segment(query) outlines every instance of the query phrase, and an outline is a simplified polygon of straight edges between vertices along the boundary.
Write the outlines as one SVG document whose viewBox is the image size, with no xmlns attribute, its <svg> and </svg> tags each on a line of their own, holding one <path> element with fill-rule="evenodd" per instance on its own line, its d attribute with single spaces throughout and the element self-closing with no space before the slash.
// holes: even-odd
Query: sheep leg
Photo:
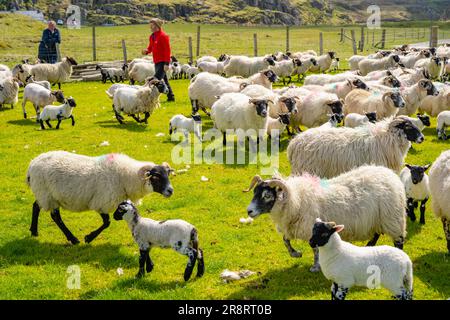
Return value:
<svg viewBox="0 0 450 320">
<path fill-rule="evenodd" d="M 292 246 L 290 240 L 283 236 L 283 240 L 284 244 L 288 251 L 291 257 L 296 258 L 302 257 L 302 252 L 298 251 L 295 250 Z"/>
<path fill-rule="evenodd" d="M 28 99 L 24 98 L 22 103 L 23 115 L 25 120 L 27 117 L 27 115 L 25 107 L 27 100 Z"/>
<path fill-rule="evenodd" d="M 314 247 L 316 248 L 313 248 L 314 254 L 314 265 L 310 268 L 310 272 L 318 272 L 320 271 L 319 256 L 319 251 L 318 247 Z"/>
<path fill-rule="evenodd" d="M 450 254 L 450 221 L 445 218 L 442 218 L 442 220 L 445 236 L 446 236 L 447 244 L 448 253 Z"/>
<path fill-rule="evenodd" d="M 203 252 L 198 246 L 198 234 L 196 229 L 194 228 L 191 232 L 191 236 L 192 246 L 195 251 L 196 249 L 197 255 L 197 277 L 202 277 L 204 273 L 205 268 L 204 265 L 204 261 Z"/>
<path fill-rule="evenodd" d="M 102 213 L 99 215 L 101 215 L 103 222 L 102 226 L 101 226 L 97 229 L 89 234 L 85 236 L 85 242 L 88 243 L 92 242 L 103 230 L 109 227 L 110 223 L 110 221 L 109 214 L 106 214 Z"/>
<path fill-rule="evenodd" d="M 144 112 L 144 116 L 145 116 L 143 120 L 139 121 L 142 123 L 142 122 L 146 124 L 148 124 L 148 118 L 150 117 L 150 113 L 148 112 Z"/>
<path fill-rule="evenodd" d="M 420 210 L 420 224 L 425 224 L 425 217 L 426 203 L 428 200 L 428 198 L 425 198 L 425 199 L 421 201 Z"/>
<path fill-rule="evenodd" d="M 346 287 L 342 285 L 338 285 L 337 283 L 333 283 L 332 285 L 331 292 L 331 296 L 332 300 L 345 300 L 345 298 L 347 294 L 349 289 Z"/>
<path fill-rule="evenodd" d="M 375 233 L 372 239 L 368 242 L 366 246 L 375 246 L 380 236 L 380 234 L 376 233 Z"/>
<path fill-rule="evenodd" d="M 227 145 L 226 144 L 226 132 L 223 132 L 223 146 Z"/>
<path fill-rule="evenodd" d="M 210 114 L 206 109 L 206 107 L 202 106 L 200 107 L 205 114 L 210 117 L 211 115 Z"/>
<path fill-rule="evenodd" d="M 131 114 L 133 115 L 129 115 L 137 122 L 140 123 L 141 121 L 138 115 L 137 117 L 135 114 Z"/>
<path fill-rule="evenodd" d="M 292 77 L 290 76 L 288 76 L 288 81 L 287 85 L 289 85 L 292 81 Z"/>
<path fill-rule="evenodd" d="M 49 128 L 52 128 L 52 126 L 50 122 L 50 120 L 47 120 L 45 121 Z M 41 123 L 43 123 L 41 122 Z M 41 120 L 40 120 L 41 121 Z M 59 123 L 58 124 L 59 124 Z M 58 126 L 59 127 L 59 126 Z"/>
<path fill-rule="evenodd" d="M 45 130 L 45 127 L 43 123 L 43 120 L 39 120 L 40 124 L 42 130 Z"/>
<path fill-rule="evenodd" d="M 123 124 L 123 117 L 114 109 L 114 105 L 113 107 L 115 115 L 115 116 L 117 120 L 120 124 Z"/>
<path fill-rule="evenodd" d="M 58 82 L 58 89 L 61 90 L 61 83 Z"/>
<path fill-rule="evenodd" d="M 198 255 L 197 250 L 188 247 L 185 251 L 186 251 L 186 254 L 189 258 L 189 260 L 186 266 L 184 274 L 184 280 L 187 281 L 190 279 L 192 273 L 195 266 L 195 264 Z"/>
<path fill-rule="evenodd" d="M 51 212 L 51 216 L 53 220 L 64 234 L 66 237 L 68 241 L 75 245 L 79 243 L 79 241 L 70 231 L 66 226 L 63 221 L 61 217 L 59 208 L 56 209 L 55 209 Z"/>
<path fill-rule="evenodd" d="M 139 270 L 136 276 L 136 278 L 142 278 L 145 274 L 145 266 L 147 259 L 147 258 L 149 255 L 149 249 L 144 249 L 146 250 L 140 250 L 139 265 Z"/>
<path fill-rule="evenodd" d="M 38 235 L 38 222 L 40 210 L 40 208 L 36 200 L 33 204 L 32 211 L 32 220 L 31 225 L 29 230 L 31 231 L 31 235 L 37 237 Z"/>
<path fill-rule="evenodd" d="M 414 200 L 412 198 L 408 198 L 407 201 L 407 210 L 408 216 L 413 222 L 416 221 L 416 217 L 414 211 Z"/>
<path fill-rule="evenodd" d="M 70 118 L 72 121 L 72 126 L 76 125 L 75 124 L 75 120 L 73 115 L 71 115 Z"/>
<path fill-rule="evenodd" d="M 146 263 L 145 261 L 146 265 L 146 272 L 149 273 L 153 270 L 154 264 L 151 259 L 149 254 L 150 250 L 149 248 L 147 252 Z"/>
</svg>

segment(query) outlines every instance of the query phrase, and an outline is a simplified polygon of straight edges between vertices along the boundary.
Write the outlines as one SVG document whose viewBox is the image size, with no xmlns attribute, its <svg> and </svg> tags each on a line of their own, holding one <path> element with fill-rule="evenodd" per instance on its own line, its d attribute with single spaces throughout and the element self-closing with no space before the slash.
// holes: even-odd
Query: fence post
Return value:
<svg viewBox="0 0 450 320">
<path fill-rule="evenodd" d="M 439 27 L 437 26 L 432 26 L 431 28 L 430 43 L 430 47 L 437 47 L 438 43 L 438 35 Z"/>
<path fill-rule="evenodd" d="M 127 64 L 128 59 L 127 58 L 127 51 L 125 39 L 122 39 L 122 46 L 123 52 L 124 64 Z"/>
<path fill-rule="evenodd" d="M 351 30 L 351 34 L 352 42 L 353 52 L 355 56 L 357 53 L 357 49 L 355 35 L 355 31 L 353 30 Z"/>
<path fill-rule="evenodd" d="M 345 29 L 341 28 L 340 38 L 340 42 L 344 42 L 344 30 Z"/>
<path fill-rule="evenodd" d="M 383 49 L 385 48 L 386 34 L 386 29 L 383 29 L 382 32 L 381 47 Z"/>
<path fill-rule="evenodd" d="M 57 58 L 57 62 L 61 62 L 61 57 L 60 48 L 60 44 L 58 43 L 56 43 L 56 48 Z"/>
<path fill-rule="evenodd" d="M 189 63 L 193 64 L 193 52 L 192 41 L 192 37 L 190 37 L 192 36 L 188 37 L 188 41 L 189 55 Z"/>
<path fill-rule="evenodd" d="M 200 26 L 201 25 L 197 26 L 197 43 L 196 52 L 196 56 L 199 57 L 200 51 Z"/>
<path fill-rule="evenodd" d="M 93 61 L 97 61 L 96 46 L 96 33 L 95 24 L 92 28 L 92 33 L 93 49 Z"/>
<path fill-rule="evenodd" d="M 361 29 L 361 33 L 360 48 L 361 53 L 364 50 L 365 36 L 364 26 L 362 26 Z"/>
<path fill-rule="evenodd" d="M 257 35 L 255 32 L 253 35 L 254 54 L 254 56 L 257 57 L 258 55 L 257 39 Z"/>
<path fill-rule="evenodd" d="M 375 43 L 375 30 L 373 30 L 372 35 L 372 47 L 374 47 Z"/>
<path fill-rule="evenodd" d="M 290 48 L 290 40 L 289 38 L 290 34 L 289 36 L 290 31 L 290 27 L 288 25 L 286 28 L 286 52 L 289 52 Z"/>
<path fill-rule="evenodd" d="M 319 47 L 320 55 L 324 54 L 323 53 L 323 34 L 324 33 L 320 32 L 319 37 Z"/>
</svg>

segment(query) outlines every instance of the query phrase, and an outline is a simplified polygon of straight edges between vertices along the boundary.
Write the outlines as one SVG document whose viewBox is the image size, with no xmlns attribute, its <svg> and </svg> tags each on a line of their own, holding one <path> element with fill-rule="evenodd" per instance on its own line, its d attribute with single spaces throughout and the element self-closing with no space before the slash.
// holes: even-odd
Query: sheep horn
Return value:
<svg viewBox="0 0 450 320">
<path fill-rule="evenodd" d="M 287 192 L 288 190 L 284 180 L 275 178 L 274 178 L 271 180 L 267 181 L 268 185 L 272 188 L 280 188 L 283 192 Z"/>
<path fill-rule="evenodd" d="M 242 191 L 244 192 L 248 192 L 252 190 L 255 185 L 259 184 L 263 181 L 261 177 L 259 175 L 255 175 L 252 180 L 250 185 L 248 189 Z"/>
</svg>

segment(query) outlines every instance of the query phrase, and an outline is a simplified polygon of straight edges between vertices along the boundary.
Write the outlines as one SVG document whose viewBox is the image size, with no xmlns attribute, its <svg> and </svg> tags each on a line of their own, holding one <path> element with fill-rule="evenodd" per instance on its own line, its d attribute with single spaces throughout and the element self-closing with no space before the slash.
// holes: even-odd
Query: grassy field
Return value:
<svg viewBox="0 0 450 320">
<path fill-rule="evenodd" d="M 125 153 L 134 158 L 158 162 L 171 161 L 171 153 L 175 143 L 167 135 L 170 116 L 179 113 L 189 114 L 190 107 L 186 93 L 187 80 L 172 81 L 177 99 L 176 103 L 163 102 L 162 107 L 153 114 L 147 126 L 128 121 L 122 127 L 113 118 L 110 102 L 103 91 L 109 86 L 98 83 L 80 83 L 64 85 L 65 94 L 74 96 L 78 103 L 74 113 L 77 122 L 75 127 L 70 127 L 70 121 L 63 122 L 62 129 L 41 131 L 33 119 L 23 120 L 20 106 L 12 110 L 7 108 L 0 111 L 0 177 L 0 200 L 3 205 L 0 209 L 0 299 L 329 299 L 330 284 L 322 274 L 312 274 L 308 271 L 312 261 L 312 251 L 306 242 L 294 241 L 294 245 L 304 252 L 303 258 L 294 259 L 289 256 L 269 216 L 265 214 L 250 225 L 239 224 L 239 218 L 246 216 L 246 208 L 253 195 L 241 193 L 248 185 L 252 176 L 260 173 L 260 165 L 192 165 L 187 173 L 171 177 L 175 192 L 171 198 L 165 199 L 159 194 L 147 195 L 139 209 L 143 215 L 157 219 L 182 218 L 196 225 L 200 234 L 200 241 L 205 253 L 206 273 L 203 278 L 185 283 L 181 277 L 187 259 L 170 250 L 153 249 L 154 271 L 142 280 L 134 280 L 138 265 L 138 250 L 125 223 L 115 221 L 91 244 L 70 245 L 47 213 L 41 213 L 38 238 L 32 238 L 28 230 L 31 219 L 31 208 L 34 198 L 24 180 L 29 161 L 41 153 L 53 150 L 63 150 L 94 156 L 115 152 Z M 408 234 L 405 250 L 414 262 L 414 290 L 416 299 L 446 299 L 450 297 L 450 270 L 441 223 L 433 215 L 429 204 L 427 211 L 427 225 L 408 223 Z M 407 162 L 415 164 L 431 163 L 443 150 L 448 149 L 448 142 L 438 141 L 435 136 L 435 118 L 430 128 L 425 129 L 426 141 L 409 152 Z M 73 213 L 62 210 L 62 216 L 69 229 L 80 239 L 101 225 L 99 214 L 93 212 Z M 223 284 L 218 275 L 226 268 L 232 270 L 249 269 L 259 273 L 239 283 Z M 390 293 L 383 289 L 372 291 L 353 288 L 348 299 L 390 299 Z M 67 267 L 77 264 L 81 269 L 81 289 L 71 291 L 66 287 Z M 287 175 L 289 170 L 285 149 L 288 141 L 285 137 L 281 142 L 280 172 Z M 211 121 L 204 118 L 204 130 L 212 126 Z M 392 244 L 384 235 L 379 244 Z M 119 277 L 116 271 L 120 266 L 125 273 Z M 109 141 L 110 146 L 100 147 L 102 141 Z M 208 182 L 199 181 L 203 175 L 209 178 Z M 183 169 L 185 165 L 174 165 L 175 169 Z M 29 105 L 29 115 L 34 114 Z M 162 131 L 163 137 L 155 136 Z"/>
</svg>

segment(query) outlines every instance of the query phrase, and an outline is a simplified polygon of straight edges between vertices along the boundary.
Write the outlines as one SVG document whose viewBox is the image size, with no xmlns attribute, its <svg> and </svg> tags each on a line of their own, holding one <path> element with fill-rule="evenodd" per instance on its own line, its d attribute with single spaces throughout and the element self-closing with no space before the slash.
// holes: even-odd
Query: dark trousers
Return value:
<svg viewBox="0 0 450 320">
<path fill-rule="evenodd" d="M 172 89 L 170 85 L 165 71 L 164 72 L 164 68 L 165 62 L 160 62 L 155 64 L 155 78 L 159 79 L 157 80 L 161 80 L 163 79 L 167 86 L 169 90 L 169 93 L 166 95 L 169 97 L 174 97 L 174 95 Z"/>
</svg>

